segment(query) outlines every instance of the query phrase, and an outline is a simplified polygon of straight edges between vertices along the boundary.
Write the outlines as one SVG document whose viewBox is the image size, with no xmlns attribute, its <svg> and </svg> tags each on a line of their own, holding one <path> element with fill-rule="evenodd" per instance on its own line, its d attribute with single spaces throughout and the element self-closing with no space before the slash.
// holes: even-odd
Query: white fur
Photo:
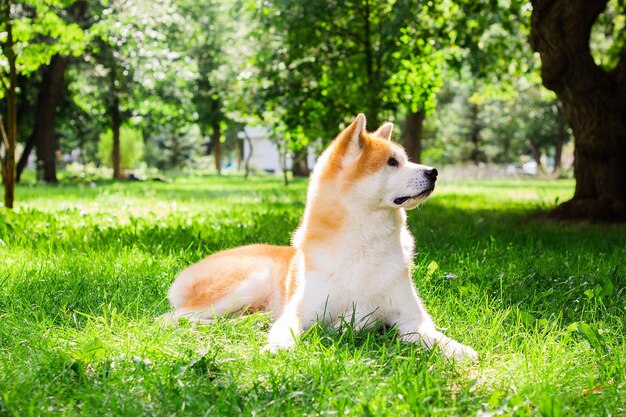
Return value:
<svg viewBox="0 0 626 417">
<path fill-rule="evenodd" d="M 315 268 L 304 262 L 299 280 L 303 283 L 270 330 L 267 350 L 274 351 L 293 346 L 300 333 L 321 319 L 331 324 L 336 323 L 341 317 L 354 315 L 354 322 L 365 325 L 375 319 L 398 327 L 399 337 L 406 341 L 421 344 L 429 349 L 438 346 L 447 357 L 477 359 L 476 351 L 447 337 L 437 330 L 417 293 L 411 278 L 411 266 L 414 255 L 414 240 L 407 226 L 405 209 L 413 209 L 426 199 L 430 193 L 407 201 L 399 205 L 394 203 L 394 199 L 404 196 L 416 196 L 434 184 L 423 173 L 431 168 L 409 162 L 402 148 L 391 143 L 399 167 L 386 166 L 379 171 L 352 184 L 347 189 L 320 184 L 320 175 L 333 149 L 332 147 L 321 156 L 311 177 L 307 199 L 307 207 L 301 224 L 294 234 L 292 243 Z M 315 213 L 311 211 L 313 201 L 323 195 L 325 201 L 334 201 L 347 209 L 347 217 L 333 239 L 322 243 L 308 242 L 306 238 L 308 228 L 315 228 Z M 347 166 L 358 158 L 360 150 L 359 135 L 365 128 L 365 119 L 361 114 L 355 121 L 357 127 L 352 139 L 353 144 L 345 162 Z M 389 140 L 392 125 L 386 123 L 374 135 Z"/>
</svg>

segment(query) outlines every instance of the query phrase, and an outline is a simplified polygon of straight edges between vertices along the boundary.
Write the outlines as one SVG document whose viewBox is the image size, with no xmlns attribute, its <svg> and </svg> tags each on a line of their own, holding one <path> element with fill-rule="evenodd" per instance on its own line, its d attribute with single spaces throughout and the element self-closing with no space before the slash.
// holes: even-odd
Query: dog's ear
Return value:
<svg viewBox="0 0 626 417">
<path fill-rule="evenodd" d="M 385 140 L 390 140 L 393 129 L 393 123 L 389 122 L 385 123 L 375 131 L 373 135 Z"/>
<path fill-rule="evenodd" d="M 343 145 L 348 149 L 357 150 L 361 150 L 364 146 L 364 142 L 363 135 L 365 133 L 366 119 L 364 114 L 360 113 L 350 125 L 341 133 Z"/>
<path fill-rule="evenodd" d="M 361 136 L 364 132 L 365 134 L 366 120 L 364 113 L 359 113 L 349 128 L 353 128 L 351 136 L 351 140 L 353 145 L 358 145 L 359 148 L 363 148 L 363 140 Z"/>
</svg>

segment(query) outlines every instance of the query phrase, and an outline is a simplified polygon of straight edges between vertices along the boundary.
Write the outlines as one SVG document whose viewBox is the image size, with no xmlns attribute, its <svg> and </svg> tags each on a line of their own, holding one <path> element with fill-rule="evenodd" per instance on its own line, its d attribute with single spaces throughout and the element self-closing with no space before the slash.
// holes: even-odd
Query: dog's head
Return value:
<svg viewBox="0 0 626 417">
<path fill-rule="evenodd" d="M 410 162 L 403 148 L 390 140 L 393 127 L 393 123 L 386 123 L 373 133 L 368 133 L 365 128 L 366 120 L 364 114 L 359 114 L 356 118 L 333 142 L 327 151 L 328 155 L 322 163 L 320 181 L 334 181 L 338 187 L 338 191 L 344 195 L 349 207 L 360 206 L 373 209 L 388 208 L 398 208 L 413 209 L 428 198 L 434 189 L 438 171 L 431 167 Z"/>
</svg>

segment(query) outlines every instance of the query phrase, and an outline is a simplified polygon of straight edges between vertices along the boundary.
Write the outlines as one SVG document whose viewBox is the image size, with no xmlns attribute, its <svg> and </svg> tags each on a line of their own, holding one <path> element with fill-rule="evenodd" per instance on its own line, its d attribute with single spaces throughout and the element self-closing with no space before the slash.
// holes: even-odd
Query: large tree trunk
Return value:
<svg viewBox="0 0 626 417">
<path fill-rule="evenodd" d="M 626 54 L 623 54 L 616 68 L 608 73 L 595 64 L 590 51 L 589 42 L 592 25 L 605 8 L 608 0 L 532 0 L 533 10 L 531 21 L 531 40 L 533 48 L 540 53 L 542 64 L 542 83 L 557 94 L 574 133 L 575 143 L 574 174 L 577 182 L 573 199 L 560 205 L 553 213 L 558 218 L 593 219 L 611 221 L 626 221 Z"/>
<path fill-rule="evenodd" d="M 211 141 L 213 145 L 213 149 L 215 161 L 215 167 L 218 175 L 221 175 L 221 141 L 220 143 L 221 135 L 221 125 L 219 121 L 214 121 L 212 125 L 212 129 Z"/>
<path fill-rule="evenodd" d="M 561 106 L 560 102 L 556 104 L 558 111 L 557 115 L 558 119 L 558 130 L 555 141 L 555 147 L 554 162 L 553 173 L 558 175 L 561 169 L 562 163 L 562 154 L 563 146 L 565 142 L 566 132 L 566 121 L 562 113 L 563 113 L 562 104 Z"/>
<path fill-rule="evenodd" d="M 293 158 L 292 173 L 294 177 L 307 177 L 309 174 L 309 170 L 307 158 L 308 154 L 308 147 L 303 147 L 294 151 Z"/>
<path fill-rule="evenodd" d="M 56 169 L 56 143 L 54 131 L 55 123 L 56 108 L 60 98 L 64 75 L 67 64 L 67 57 L 58 55 L 53 57 L 50 64 L 44 73 L 38 99 L 34 122 L 33 133 L 37 156 L 39 176 L 43 181 L 52 183 L 57 182 Z M 29 148 L 25 148 L 25 153 Z"/>
<path fill-rule="evenodd" d="M 425 117 L 425 112 L 421 110 L 419 111 L 410 113 L 406 115 L 403 136 L 403 144 L 408 155 L 411 161 L 415 163 L 421 163 L 421 153 L 422 147 L 421 142 L 422 138 L 423 124 Z"/>
<path fill-rule="evenodd" d="M 0 158 L 0 162 L 2 166 L 2 174 L 4 189 L 4 206 L 7 208 L 13 208 L 14 199 L 15 177 L 15 151 L 17 140 L 17 111 L 16 94 L 17 80 L 16 57 L 13 38 L 11 16 L 11 7 L 10 2 L 2 2 L 2 15 L 6 22 L 6 29 L 7 37 L 3 48 L 8 62 L 9 70 L 9 86 L 3 84 L 6 94 L 7 118 L 7 126 L 4 130 L 4 123 L 0 116 L 0 124 L 2 127 L 0 134 L 3 143 L 5 147 L 5 153 L 4 158 Z"/>
</svg>

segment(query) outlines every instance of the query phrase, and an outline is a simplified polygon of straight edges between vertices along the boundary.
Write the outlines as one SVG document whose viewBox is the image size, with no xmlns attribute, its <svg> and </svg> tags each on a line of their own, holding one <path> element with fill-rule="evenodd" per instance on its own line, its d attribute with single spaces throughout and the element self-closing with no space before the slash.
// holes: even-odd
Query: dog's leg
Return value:
<svg viewBox="0 0 626 417">
<path fill-rule="evenodd" d="M 287 306 L 281 315 L 272 326 L 270 329 L 268 337 L 268 344 L 261 350 L 275 353 L 284 349 L 289 349 L 295 346 L 296 341 L 302 332 L 302 327 L 297 310 L 297 303 L 292 301 Z"/>
<path fill-rule="evenodd" d="M 171 311 L 156 318 L 157 322 L 165 324 L 177 324 L 181 318 L 187 319 L 189 321 L 195 323 L 213 323 L 213 312 L 209 310 L 201 310 L 190 308 L 180 308 Z"/>
<path fill-rule="evenodd" d="M 452 339 L 437 330 L 433 321 L 416 292 L 411 282 L 407 280 L 407 282 L 397 285 L 391 292 L 394 305 L 385 321 L 398 326 L 398 337 L 403 341 L 420 344 L 428 349 L 439 348 L 446 357 L 458 360 L 475 360 L 479 357 L 475 350 Z"/>
</svg>

